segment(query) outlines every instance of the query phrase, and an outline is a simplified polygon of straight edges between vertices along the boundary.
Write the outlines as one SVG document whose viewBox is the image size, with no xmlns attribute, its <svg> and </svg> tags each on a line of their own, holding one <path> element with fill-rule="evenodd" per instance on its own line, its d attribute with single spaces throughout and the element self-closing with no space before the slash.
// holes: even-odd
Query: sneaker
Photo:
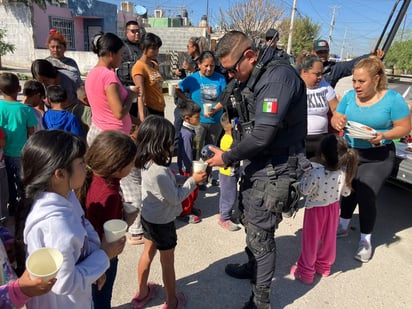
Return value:
<svg viewBox="0 0 412 309">
<path fill-rule="evenodd" d="M 309 278 L 304 278 L 300 272 L 299 273 L 298 268 L 296 264 L 292 266 L 290 270 L 290 275 L 296 280 L 298 280 L 305 284 L 313 284 L 313 277 L 312 280 L 308 279 Z"/>
<path fill-rule="evenodd" d="M 225 270 L 226 274 L 232 277 L 239 279 L 250 279 L 250 281 L 253 277 L 253 271 L 247 262 L 244 264 L 230 264 L 226 265 Z"/>
<path fill-rule="evenodd" d="M 370 244 L 366 241 L 365 240 L 361 240 L 359 243 L 359 247 L 358 247 L 356 255 L 354 256 L 354 260 L 355 259 L 363 263 L 364 263 L 368 262 L 371 258 L 372 254 L 372 248 Z"/>
<path fill-rule="evenodd" d="M 181 292 L 180 292 L 176 294 L 177 303 L 175 309 L 183 309 L 185 307 L 186 301 L 185 295 Z M 169 309 L 167 304 L 165 301 L 161 309 Z"/>
<path fill-rule="evenodd" d="M 200 217 L 193 214 L 189 214 L 191 215 L 181 216 L 176 217 L 177 220 L 191 224 L 196 224 L 202 221 Z"/>
<path fill-rule="evenodd" d="M 220 226 L 226 230 L 231 231 L 237 231 L 241 229 L 241 228 L 230 220 L 225 220 L 223 221 L 219 220 L 218 223 Z"/>
<path fill-rule="evenodd" d="M 341 238 L 346 237 L 349 235 L 349 228 L 347 229 L 343 229 L 342 225 L 340 223 L 338 226 L 337 232 L 336 234 L 337 238 Z"/>
<path fill-rule="evenodd" d="M 144 239 L 143 234 L 132 234 L 127 238 L 127 242 L 131 245 L 139 245 L 144 243 Z"/>
<path fill-rule="evenodd" d="M 158 287 L 158 285 L 157 284 L 152 282 L 148 282 L 147 287 L 148 285 L 148 293 L 143 299 L 139 299 L 139 294 L 137 291 L 136 294 L 132 300 L 131 303 L 132 308 L 137 309 L 144 308 L 145 305 L 151 300 L 155 297 Z"/>
</svg>

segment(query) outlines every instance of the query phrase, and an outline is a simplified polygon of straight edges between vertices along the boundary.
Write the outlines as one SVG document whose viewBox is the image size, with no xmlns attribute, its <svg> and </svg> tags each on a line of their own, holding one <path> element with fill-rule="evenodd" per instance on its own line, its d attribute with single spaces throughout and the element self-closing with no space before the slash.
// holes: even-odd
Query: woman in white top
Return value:
<svg viewBox="0 0 412 309">
<path fill-rule="evenodd" d="M 322 139 L 328 132 L 328 124 L 329 122 L 328 113 L 330 109 L 332 113 L 335 111 L 338 101 L 334 90 L 322 77 L 323 64 L 317 56 L 305 53 L 302 53 L 297 60 L 297 66 L 301 77 L 305 82 L 307 89 L 307 101 L 308 123 L 308 129 L 306 141 L 306 153 L 308 158 L 314 157 Z"/>
</svg>

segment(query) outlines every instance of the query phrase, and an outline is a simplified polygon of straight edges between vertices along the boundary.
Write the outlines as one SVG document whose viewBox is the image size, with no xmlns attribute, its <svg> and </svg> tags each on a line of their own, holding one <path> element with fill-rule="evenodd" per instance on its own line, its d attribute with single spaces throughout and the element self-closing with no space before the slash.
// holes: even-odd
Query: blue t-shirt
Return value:
<svg viewBox="0 0 412 309">
<path fill-rule="evenodd" d="M 356 102 L 356 93 L 354 90 L 350 90 L 342 99 L 339 103 L 336 111 L 345 115 L 348 121 L 353 121 L 361 123 L 374 129 L 379 132 L 385 132 L 391 130 L 393 127 L 393 121 L 399 120 L 408 116 L 410 112 L 408 107 L 402 96 L 394 90 L 388 89 L 385 95 L 376 103 L 369 106 L 359 106 Z M 348 137 L 345 133 L 345 137 L 351 147 L 356 148 L 363 149 L 372 147 L 372 144 L 366 140 Z M 392 140 L 383 140 L 383 144 L 390 144 Z"/>
<path fill-rule="evenodd" d="M 218 102 L 221 92 L 226 88 L 226 82 L 223 75 L 215 72 L 210 76 L 201 76 L 199 70 L 191 75 L 179 82 L 179 87 L 182 92 L 186 92 L 190 93 L 191 99 L 201 107 L 201 114 L 200 122 L 206 124 L 211 124 L 220 123 L 220 119 L 223 112 L 223 109 L 216 113 L 213 117 L 209 118 L 204 116 L 203 104 L 212 103 L 214 107 Z"/>
<path fill-rule="evenodd" d="M 6 137 L 6 144 L 4 148 L 4 155 L 12 157 L 21 157 L 21 152 L 23 147 L 27 140 L 27 129 L 37 125 L 37 119 L 31 107 L 22 103 L 0 100 L 0 126 L 3 130 Z"/>
</svg>

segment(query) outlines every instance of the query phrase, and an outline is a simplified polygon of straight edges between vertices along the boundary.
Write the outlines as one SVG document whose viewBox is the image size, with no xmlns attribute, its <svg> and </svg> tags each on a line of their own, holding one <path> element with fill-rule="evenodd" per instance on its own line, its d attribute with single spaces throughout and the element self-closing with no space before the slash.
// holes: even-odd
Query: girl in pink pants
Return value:
<svg viewBox="0 0 412 309">
<path fill-rule="evenodd" d="M 339 218 L 339 200 L 341 195 L 348 196 L 351 190 L 351 183 L 356 171 L 358 159 L 356 151 L 350 149 L 342 138 L 335 134 L 331 134 L 324 137 L 318 150 L 318 154 L 313 165 L 313 169 L 301 179 L 301 191 L 306 197 L 304 218 L 302 234 L 302 249 L 297 264 L 292 266 L 290 272 L 291 276 L 307 284 L 313 283 L 315 273 L 319 274 L 323 277 L 329 276 L 331 269 L 331 265 L 334 263 L 336 255 L 336 234 Z"/>
</svg>

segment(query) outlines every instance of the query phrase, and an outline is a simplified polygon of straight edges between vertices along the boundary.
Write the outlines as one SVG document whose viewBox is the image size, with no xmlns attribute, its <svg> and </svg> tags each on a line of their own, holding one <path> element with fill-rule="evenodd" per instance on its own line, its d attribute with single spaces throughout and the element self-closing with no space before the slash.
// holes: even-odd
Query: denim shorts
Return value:
<svg viewBox="0 0 412 309">
<path fill-rule="evenodd" d="M 176 229 L 174 221 L 164 224 L 157 224 L 151 223 L 147 221 L 141 216 L 141 221 L 143 228 L 145 238 L 153 242 L 158 250 L 167 250 L 175 248 L 177 244 L 177 238 Z"/>
</svg>

